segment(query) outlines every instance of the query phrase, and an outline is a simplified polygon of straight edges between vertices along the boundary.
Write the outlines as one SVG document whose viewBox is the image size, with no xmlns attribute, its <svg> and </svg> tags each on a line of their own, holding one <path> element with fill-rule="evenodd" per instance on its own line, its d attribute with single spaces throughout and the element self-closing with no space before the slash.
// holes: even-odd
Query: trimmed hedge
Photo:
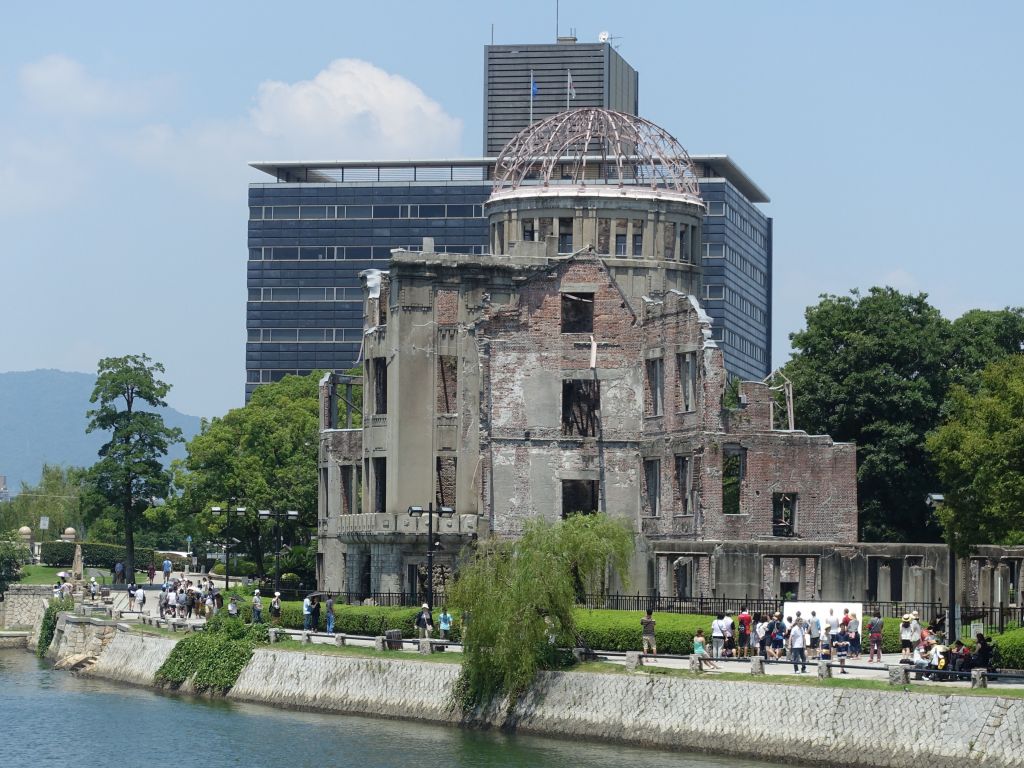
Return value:
<svg viewBox="0 0 1024 768">
<path fill-rule="evenodd" d="M 1024 629 L 1014 629 L 1006 632 L 1001 635 L 995 635 L 993 639 L 993 646 L 998 652 L 1000 668 L 1020 670 L 1024 670 Z"/>
<path fill-rule="evenodd" d="M 640 619 L 645 615 L 641 612 L 577 609 L 575 613 L 577 631 L 590 648 L 601 650 L 616 651 L 640 650 L 642 646 Z M 696 615 L 655 612 L 657 649 L 660 653 L 685 655 L 692 652 L 694 632 L 699 628 L 703 628 L 709 637 L 711 617 Z M 567 644 L 575 642 L 567 637 L 561 640 Z"/>
<path fill-rule="evenodd" d="M 341 605 L 335 604 L 335 633 L 371 636 L 379 636 L 389 629 L 400 629 L 404 637 L 416 637 L 415 618 L 420 609 L 408 607 L 381 607 Z M 280 626 L 289 629 L 303 629 L 302 603 L 296 601 L 282 602 L 282 613 Z M 249 598 L 239 598 L 240 615 L 244 622 L 251 622 L 251 592 Z M 322 603 L 317 631 L 326 631 L 326 612 Z M 270 602 L 264 595 L 263 606 L 263 616 L 265 623 L 270 621 Z M 458 628 L 453 621 L 453 641 L 458 639 Z M 435 624 L 439 613 L 435 610 Z"/>
<path fill-rule="evenodd" d="M 128 552 L 124 546 L 95 542 L 81 542 L 84 565 L 112 570 L 117 563 L 125 561 Z M 76 542 L 53 541 L 40 543 L 40 559 L 46 565 L 60 567 L 69 567 L 73 564 Z M 137 570 L 145 570 L 152 562 L 160 572 L 165 554 L 157 552 L 152 549 L 136 547 L 135 552 L 135 564 Z M 175 570 L 179 570 L 187 563 L 183 557 L 170 555 Z"/>
</svg>

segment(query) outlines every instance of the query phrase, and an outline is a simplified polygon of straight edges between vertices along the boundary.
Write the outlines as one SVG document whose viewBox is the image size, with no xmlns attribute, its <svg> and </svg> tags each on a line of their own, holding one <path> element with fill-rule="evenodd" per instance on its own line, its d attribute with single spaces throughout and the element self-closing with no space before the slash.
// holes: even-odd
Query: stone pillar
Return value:
<svg viewBox="0 0 1024 768">
<path fill-rule="evenodd" d="M 270 644 L 273 644 L 279 641 L 278 629 L 272 628 L 268 630 Z"/>
<path fill-rule="evenodd" d="M 629 257 L 633 256 L 632 244 L 633 236 L 633 219 L 631 217 L 626 219 L 626 237 L 625 256 Z"/>
<path fill-rule="evenodd" d="M 627 651 L 625 655 L 625 665 L 628 671 L 635 671 L 638 667 L 642 666 L 642 653 L 635 651 Z"/>
<path fill-rule="evenodd" d="M 692 672 L 702 672 L 701 657 L 695 654 L 691 654 L 689 657 L 689 670 Z"/>
<path fill-rule="evenodd" d="M 340 647 L 346 645 L 346 637 L 342 634 L 336 634 L 335 637 L 335 645 Z"/>
<path fill-rule="evenodd" d="M 1011 577 L 1009 566 L 1005 563 L 999 563 L 994 570 L 993 589 L 993 605 L 1008 605 L 1010 601 L 1009 589 Z"/>
<path fill-rule="evenodd" d="M 418 653 L 425 655 L 430 655 L 433 651 L 434 644 L 431 638 L 420 638 L 418 642 Z"/>
<path fill-rule="evenodd" d="M 765 658 L 760 656 L 754 656 L 750 658 L 750 675 L 759 676 L 765 675 Z"/>
<path fill-rule="evenodd" d="M 980 604 L 984 606 L 990 606 L 994 604 L 993 597 L 993 568 L 987 562 L 979 568 L 978 585 L 978 596 Z"/>
<path fill-rule="evenodd" d="M 906 685 L 910 683 L 909 672 L 909 665 L 899 664 L 896 664 L 887 666 L 888 676 L 888 683 L 895 686 L 900 685 Z"/>
<path fill-rule="evenodd" d="M 817 676 L 821 679 L 828 679 L 832 678 L 832 669 L 828 660 L 819 660 L 817 666 Z"/>
<path fill-rule="evenodd" d="M 380 651 L 386 651 L 386 638 L 383 636 L 376 636 L 374 639 L 374 646 L 375 650 Z"/>
<path fill-rule="evenodd" d="M 657 588 L 660 596 L 665 597 L 673 594 L 672 585 L 672 576 L 670 566 L 669 558 L 664 556 L 657 556 Z"/>
<path fill-rule="evenodd" d="M 891 569 L 889 564 L 883 563 L 878 564 L 876 597 L 879 602 L 887 602 L 891 601 Z"/>
<path fill-rule="evenodd" d="M 988 688 L 987 675 L 987 669 L 971 669 L 971 688 Z"/>
<path fill-rule="evenodd" d="M 401 553 L 397 545 L 386 543 L 373 543 L 370 548 L 371 562 L 371 591 L 378 592 L 402 592 Z"/>
</svg>

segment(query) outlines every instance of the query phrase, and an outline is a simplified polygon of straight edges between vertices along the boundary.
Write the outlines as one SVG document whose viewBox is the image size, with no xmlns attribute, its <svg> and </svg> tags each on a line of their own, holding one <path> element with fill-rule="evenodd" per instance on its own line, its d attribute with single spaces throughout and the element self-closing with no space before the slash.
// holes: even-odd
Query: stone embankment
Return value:
<svg viewBox="0 0 1024 768">
<path fill-rule="evenodd" d="M 24 629 L 30 631 L 29 644 L 32 648 L 37 643 L 41 621 L 47 605 L 53 594 L 52 587 L 47 585 L 15 585 L 9 586 L 0 605 L 0 629 Z"/>
<path fill-rule="evenodd" d="M 364 658 L 258 648 L 228 697 L 279 706 L 420 720 L 438 723 L 504 727 L 542 735 L 621 742 L 671 749 L 694 750 L 832 765 L 951 768 L 971 764 L 1006 768 L 1024 765 L 1024 699 L 797 686 L 634 674 L 545 673 L 532 690 L 509 714 L 497 709 L 468 720 L 449 706 L 459 666 L 402 659 Z M 117 629 L 89 674 L 139 685 L 153 685 L 154 674 L 174 647 L 175 639 L 143 635 Z"/>
</svg>

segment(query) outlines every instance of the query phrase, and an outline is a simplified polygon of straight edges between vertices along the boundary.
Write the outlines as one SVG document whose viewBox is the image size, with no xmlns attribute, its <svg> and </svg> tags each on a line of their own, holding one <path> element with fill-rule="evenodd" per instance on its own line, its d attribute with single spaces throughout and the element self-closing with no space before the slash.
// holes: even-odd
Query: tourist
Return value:
<svg viewBox="0 0 1024 768">
<path fill-rule="evenodd" d="M 840 627 L 840 619 L 834 615 L 834 610 L 830 608 L 829 611 L 829 615 L 825 621 L 828 631 L 831 646 L 834 646 Z"/>
<path fill-rule="evenodd" d="M 970 667 L 970 654 L 968 648 L 962 641 L 958 639 L 950 650 L 950 662 L 949 667 L 955 672 L 962 672 L 967 671 Z"/>
<path fill-rule="evenodd" d="M 150 563 L 147 570 L 147 575 L 150 585 L 153 585 L 156 571 L 153 563 Z"/>
<path fill-rule="evenodd" d="M 642 631 L 642 653 L 645 655 L 649 654 L 653 656 L 655 662 L 657 657 L 655 630 L 656 621 L 653 617 L 652 613 L 652 609 L 648 608 L 644 616 L 640 620 Z"/>
<path fill-rule="evenodd" d="M 721 658 L 723 647 L 724 649 L 726 624 L 725 623 L 724 614 L 718 613 L 711 626 L 712 640 L 712 656 L 715 660 Z"/>
<path fill-rule="evenodd" d="M 52 589 L 52 595 L 54 599 L 58 599 L 62 598 L 63 586 L 62 582 L 58 579 L 55 583 Z"/>
<path fill-rule="evenodd" d="M 791 659 L 794 669 L 794 673 L 805 673 L 807 669 L 806 665 L 805 636 L 805 632 L 802 619 L 798 617 L 789 631 L 788 644 Z M 799 670 L 798 666 L 803 666 Z"/>
<path fill-rule="evenodd" d="M 726 611 L 723 619 L 724 625 L 724 635 L 727 641 L 734 637 L 734 622 L 730 611 Z"/>
<path fill-rule="evenodd" d="M 207 593 L 205 599 L 205 607 L 207 618 L 216 615 L 217 610 L 216 609 L 215 599 L 212 590 Z"/>
<path fill-rule="evenodd" d="M 196 594 L 194 588 L 188 587 L 185 596 L 185 618 L 190 619 L 192 618 L 196 603 Z"/>
<path fill-rule="evenodd" d="M 827 633 L 822 633 L 818 657 L 819 660 L 830 661 L 832 660 L 832 653 L 831 636 Z"/>
<path fill-rule="evenodd" d="M 327 633 L 332 634 L 334 633 L 335 619 L 335 611 L 334 607 L 335 605 L 333 596 L 328 595 L 325 605 L 326 617 L 326 629 Z"/>
<path fill-rule="evenodd" d="M 311 617 L 312 631 L 315 632 L 319 631 L 319 625 L 321 607 L 320 605 L 319 596 L 315 596 L 312 598 L 311 611 Z"/>
<path fill-rule="evenodd" d="M 124 565 L 122 561 L 117 561 L 114 567 L 114 584 L 122 583 L 124 579 Z"/>
<path fill-rule="evenodd" d="M 739 633 L 739 638 L 738 645 L 739 655 L 746 659 L 750 645 L 752 618 L 746 606 L 742 606 L 741 610 L 737 618 Z"/>
<path fill-rule="evenodd" d="M 937 668 L 938 662 L 934 644 L 930 638 L 923 638 L 915 647 L 913 652 L 912 663 L 916 672 L 915 679 L 920 680 L 931 680 L 931 676 L 926 671 Z"/>
<path fill-rule="evenodd" d="M 851 656 L 856 659 L 860 657 L 861 651 L 861 645 L 860 622 L 856 613 L 852 612 L 849 615 L 849 621 L 847 627 L 847 632 L 850 637 L 851 647 Z"/>
<path fill-rule="evenodd" d="M 183 587 L 178 590 L 176 600 L 177 618 L 186 618 L 187 602 L 187 597 L 185 588 Z"/>
<path fill-rule="evenodd" d="M 89 585 L 90 598 L 94 601 L 97 599 L 98 593 L 98 585 L 95 577 L 91 577 Z"/>
<path fill-rule="evenodd" d="M 901 621 L 900 630 L 901 656 L 901 661 L 910 659 L 915 644 L 913 640 L 912 614 L 904 614 Z"/>
<path fill-rule="evenodd" d="M 760 613 L 754 613 L 751 619 L 748 644 L 749 646 L 749 655 L 754 656 L 759 654 L 759 640 L 756 629 L 757 624 L 760 620 Z"/>
<path fill-rule="evenodd" d="M 309 632 L 312 619 L 312 599 L 307 595 L 303 601 L 303 629 Z"/>
<path fill-rule="evenodd" d="M 922 628 L 919 619 L 919 615 L 917 611 L 913 611 L 911 614 L 911 640 L 914 645 L 916 645 L 922 640 Z"/>
<path fill-rule="evenodd" d="M 884 622 L 880 615 L 880 611 L 876 610 L 874 616 L 869 622 L 866 630 L 868 634 L 869 648 L 869 658 L 868 663 L 882 663 L 882 645 Z"/>
<path fill-rule="evenodd" d="M 776 612 L 773 617 L 773 619 L 768 625 L 767 629 L 769 640 L 769 650 L 770 658 L 777 660 L 782 659 L 786 633 L 786 625 L 782 618 L 780 613 Z"/>
<path fill-rule="evenodd" d="M 271 624 L 275 626 L 280 625 L 281 613 L 281 601 L 280 597 L 281 593 L 279 591 L 275 591 L 274 596 L 270 604 Z"/>
<path fill-rule="evenodd" d="M 170 576 L 172 569 L 172 563 L 169 558 L 165 558 L 162 565 L 164 583 L 168 583 L 170 580 Z"/>
<path fill-rule="evenodd" d="M 987 669 L 992 666 L 993 652 L 990 638 L 985 637 L 983 633 L 977 633 L 976 638 L 975 649 L 969 660 L 968 669 Z"/>
<path fill-rule="evenodd" d="M 816 611 L 812 610 L 810 617 L 807 623 L 808 643 L 811 658 L 817 658 L 820 644 L 822 626 L 821 621 L 816 615 Z"/>
<path fill-rule="evenodd" d="M 417 615 L 415 621 L 415 625 L 418 630 L 418 635 L 421 639 L 430 637 L 433 630 L 433 624 L 432 615 L 428 604 L 424 603 L 420 611 Z"/>
<path fill-rule="evenodd" d="M 722 669 L 719 665 L 713 661 L 707 652 L 705 644 L 705 639 L 703 629 L 698 628 L 695 633 L 693 641 L 693 654 L 697 657 L 699 670 L 703 670 L 705 663 L 709 667 L 716 670 Z"/>
<path fill-rule="evenodd" d="M 144 613 L 144 608 L 146 600 L 146 595 L 144 589 L 137 587 L 135 600 L 136 608 L 140 614 Z"/>
<path fill-rule="evenodd" d="M 840 626 L 840 630 L 836 637 L 836 639 L 832 646 L 835 656 L 839 661 L 841 670 L 841 674 L 849 674 L 845 667 L 850 648 L 850 639 L 845 627 Z"/>
<path fill-rule="evenodd" d="M 135 607 L 135 599 L 137 588 L 134 581 L 128 585 L 127 589 L 128 611 L 130 612 L 134 611 Z"/>
<path fill-rule="evenodd" d="M 252 624 L 262 624 L 262 600 L 260 596 L 260 589 L 255 589 L 252 600 Z"/>
<path fill-rule="evenodd" d="M 760 657 L 768 658 L 768 647 L 770 643 L 770 638 L 767 630 L 769 623 L 767 615 L 758 614 L 755 618 L 755 633 Z"/>
<path fill-rule="evenodd" d="M 447 640 L 450 635 L 452 623 L 452 617 L 445 606 L 442 606 L 442 610 L 439 619 L 440 638 Z"/>
<path fill-rule="evenodd" d="M 842 627 L 846 629 L 848 636 L 850 633 L 849 628 L 849 624 L 851 620 L 850 610 L 847 608 L 843 608 L 843 615 L 840 622 Z"/>
<path fill-rule="evenodd" d="M 238 604 L 238 600 L 237 596 L 233 595 L 230 598 L 227 610 L 229 617 L 238 618 L 240 614 L 240 608 Z"/>
</svg>

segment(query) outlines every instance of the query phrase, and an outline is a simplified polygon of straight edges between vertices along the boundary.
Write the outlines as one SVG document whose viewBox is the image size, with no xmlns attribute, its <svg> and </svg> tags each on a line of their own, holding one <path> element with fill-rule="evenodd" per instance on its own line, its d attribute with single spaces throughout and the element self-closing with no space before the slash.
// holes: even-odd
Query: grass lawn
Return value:
<svg viewBox="0 0 1024 768">
<path fill-rule="evenodd" d="M 55 567 L 40 565 L 28 565 L 22 567 L 23 578 L 18 583 L 30 585 L 54 584 L 57 580 L 57 573 L 63 571 L 70 573 L 71 567 Z M 146 572 L 139 571 L 136 577 L 136 584 L 148 584 L 148 577 Z M 107 574 L 107 585 L 112 581 L 112 577 Z M 91 568 L 86 565 L 86 579 Z"/>
</svg>

